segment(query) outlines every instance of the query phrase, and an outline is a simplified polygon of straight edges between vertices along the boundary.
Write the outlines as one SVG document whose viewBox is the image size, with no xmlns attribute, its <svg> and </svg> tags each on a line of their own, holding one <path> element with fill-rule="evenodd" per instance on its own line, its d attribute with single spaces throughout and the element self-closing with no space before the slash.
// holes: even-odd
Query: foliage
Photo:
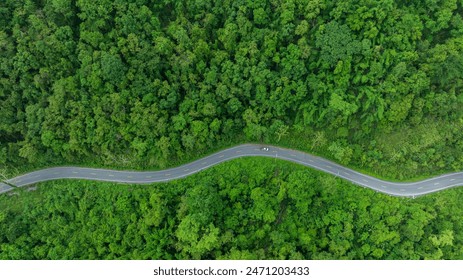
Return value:
<svg viewBox="0 0 463 280">
<path fill-rule="evenodd" d="M 145 0 L 49 0 L 5 0 L 0 3 L 0 170 L 7 175 L 34 168 L 67 163 L 114 166 L 129 168 L 164 168 L 231 144 L 246 141 L 273 143 L 315 152 L 345 164 L 390 178 L 401 179 L 463 169 L 463 1 L 449 0 L 422 1 L 368 0 L 199 1 Z M 20 197 L 0 197 L 5 205 L 0 215 L 0 256 L 4 258 L 111 258 L 180 258 L 358 258 L 460 258 L 462 254 L 458 202 L 461 191 L 455 190 L 414 201 L 405 201 L 372 193 L 306 170 L 271 167 L 267 163 L 239 163 L 217 167 L 219 171 L 154 188 L 77 182 L 45 183 L 38 196 L 46 203 L 34 203 L 34 195 L 23 192 Z"/>
<path fill-rule="evenodd" d="M 350 162 L 334 145 L 357 146 L 364 153 L 368 152 L 370 140 L 378 135 L 387 135 L 397 130 L 414 129 L 422 123 L 440 121 L 446 141 L 454 144 L 463 136 L 448 125 L 461 122 L 463 101 L 462 92 L 463 22 L 461 1 L 449 0 L 421 2 L 412 0 L 408 6 L 399 1 L 317 1 L 235 1 L 225 4 L 220 1 L 87 1 L 56 1 L 7 0 L 1 2 L 0 59 L 0 162 L 11 168 L 22 166 L 45 166 L 50 164 L 87 162 L 136 167 L 164 167 L 173 162 L 185 160 L 193 152 L 199 155 L 236 140 L 283 142 L 294 127 L 325 132 L 335 159 Z M 436 154 L 462 152 L 461 144 L 434 146 Z M 433 169 L 451 170 L 463 166 L 456 156 L 452 161 L 434 165 Z M 359 153 L 352 153 L 352 163 L 362 162 Z M 419 160 L 417 168 L 425 168 Z M 320 145 L 316 142 L 306 148 Z"/>
<path fill-rule="evenodd" d="M 340 179 L 296 165 L 280 161 L 275 162 L 260 158 L 247 158 L 228 162 L 182 180 L 149 186 L 113 184 L 84 181 L 64 181 L 44 183 L 34 192 L 20 191 L 18 196 L 0 196 L 0 259 L 301 259 L 461 259 L 463 239 L 460 202 L 463 194 L 462 189 L 449 190 L 413 200 L 388 196 L 355 186 Z"/>
</svg>

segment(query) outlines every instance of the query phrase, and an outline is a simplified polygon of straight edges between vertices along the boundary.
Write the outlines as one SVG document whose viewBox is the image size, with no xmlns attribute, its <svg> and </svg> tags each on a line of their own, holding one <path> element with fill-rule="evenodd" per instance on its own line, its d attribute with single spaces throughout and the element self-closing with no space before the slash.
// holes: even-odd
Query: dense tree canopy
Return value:
<svg viewBox="0 0 463 280">
<path fill-rule="evenodd" d="M 281 0 L 76 0 L 1 0 L 0 5 L 0 175 L 9 175 L 34 167 L 65 163 L 122 166 L 126 168 L 163 168 L 230 144 L 246 141 L 276 143 L 321 154 L 338 162 L 390 178 L 401 179 L 463 169 L 463 0 Z M 461 209 L 457 203 L 461 190 L 415 201 L 405 201 L 349 187 L 343 182 L 305 170 L 269 168 L 271 172 L 261 168 L 259 164 L 230 164 L 215 172 L 151 189 L 93 183 L 47 183 L 39 197 L 45 203 L 19 202 L 27 193 L 14 197 L 0 196 L 6 206 L 10 198 L 23 208 L 7 205 L 0 213 L 0 258 L 303 258 L 411 258 L 462 258 Z"/>
<path fill-rule="evenodd" d="M 458 147 L 452 150 L 430 145 L 445 157 L 453 155 L 452 159 L 429 168 L 455 169 L 463 167 L 463 150 L 456 143 L 461 142 L 463 96 L 461 92 L 463 84 L 463 9 L 461 1 L 452 0 L 400 2 L 391 0 L 371 1 L 290 0 L 280 1 L 153 1 L 147 0 L 115 1 L 59 0 L 47 1 L 25 0 L 18 1 L 6 0 L 0 4 L 1 21 L 0 40 L 0 143 L 8 165 L 17 166 L 28 162 L 43 166 L 52 161 L 78 162 L 97 154 L 106 163 L 128 161 L 136 165 L 165 166 L 169 159 L 182 157 L 192 151 L 206 151 L 223 142 L 234 142 L 239 134 L 252 141 L 278 141 L 294 127 L 327 131 L 329 138 L 330 155 L 337 160 L 341 154 L 339 147 L 358 144 L 360 150 L 375 150 L 369 141 L 399 129 L 413 129 L 428 122 L 441 121 L 443 147 Z M 351 159 L 357 164 L 368 164 L 371 169 L 378 165 L 370 156 L 365 163 L 355 152 Z M 412 163 L 427 169 L 423 161 L 413 159 Z M 384 147 L 377 146 L 378 153 L 385 153 Z"/>
<path fill-rule="evenodd" d="M 165 184 L 155 184 L 151 186 L 131 186 L 105 183 L 66 181 L 43 183 L 37 191 L 22 191 L 18 196 L 0 196 L 0 259 L 442 259 L 462 259 L 463 229 L 461 201 L 463 189 L 455 189 L 412 200 L 387 196 L 293 164 L 254 158 L 248 158 L 225 163 L 188 178 Z"/>
</svg>

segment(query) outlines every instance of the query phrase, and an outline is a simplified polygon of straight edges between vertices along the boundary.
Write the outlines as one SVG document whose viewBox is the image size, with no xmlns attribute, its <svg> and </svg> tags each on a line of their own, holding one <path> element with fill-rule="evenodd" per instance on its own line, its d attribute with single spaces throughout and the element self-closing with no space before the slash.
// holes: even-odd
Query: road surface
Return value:
<svg viewBox="0 0 463 280">
<path fill-rule="evenodd" d="M 244 144 L 218 152 L 195 161 L 178 167 L 159 171 L 121 171 L 102 169 L 75 167 L 58 167 L 43 169 L 18 176 L 5 181 L 11 184 L 20 187 L 51 180 L 62 179 L 81 179 L 134 184 L 148 184 L 156 182 L 164 182 L 185 177 L 225 161 L 242 157 L 256 156 L 280 159 L 289 161 L 317 169 L 344 179 L 360 186 L 369 188 L 379 192 L 394 196 L 415 197 L 458 186 L 463 186 L 463 172 L 451 173 L 416 182 L 408 183 L 390 182 L 360 173 L 325 159 L 302 152 L 273 146 L 252 144 Z M 15 188 L 0 182 L 0 194 L 13 190 Z M 268 146 L 268 149 L 261 149 Z"/>
</svg>

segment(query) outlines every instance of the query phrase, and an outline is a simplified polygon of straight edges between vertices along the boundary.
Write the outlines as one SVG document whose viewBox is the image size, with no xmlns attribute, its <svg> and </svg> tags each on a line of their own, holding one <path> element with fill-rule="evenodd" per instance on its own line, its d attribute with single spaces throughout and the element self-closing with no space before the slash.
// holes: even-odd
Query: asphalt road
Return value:
<svg viewBox="0 0 463 280">
<path fill-rule="evenodd" d="M 386 181 L 367 175 L 365 175 L 322 158 L 298 151 L 273 146 L 250 144 L 243 144 L 216 153 L 187 164 L 177 167 L 160 171 L 118 171 L 114 170 L 74 167 L 57 167 L 44 169 L 17 176 L 6 181 L 9 183 L 21 187 L 45 181 L 60 179 L 81 179 L 122 183 L 143 184 L 148 184 L 156 182 L 163 182 L 185 177 L 225 161 L 241 157 L 256 156 L 275 158 L 289 161 L 317 169 L 344 179 L 360 186 L 369 188 L 379 192 L 394 196 L 415 197 L 458 186 L 463 186 L 463 172 L 453 173 L 443 175 L 420 181 L 409 183 L 402 183 Z M 0 193 L 4 193 L 15 189 L 0 182 Z M 265 146 L 269 150 L 262 150 Z"/>
</svg>

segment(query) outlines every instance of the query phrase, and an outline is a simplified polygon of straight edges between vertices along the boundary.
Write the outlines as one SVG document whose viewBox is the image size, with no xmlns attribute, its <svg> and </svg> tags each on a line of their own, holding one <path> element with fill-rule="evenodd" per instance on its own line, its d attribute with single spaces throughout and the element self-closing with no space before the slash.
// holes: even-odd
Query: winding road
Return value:
<svg viewBox="0 0 463 280">
<path fill-rule="evenodd" d="M 7 183 L 20 187 L 51 180 L 62 179 L 79 179 L 136 184 L 148 184 L 156 182 L 163 182 L 185 177 L 225 161 L 241 157 L 258 156 L 285 160 L 314 168 L 347 180 L 357 185 L 390 195 L 406 197 L 415 197 L 458 186 L 463 186 L 463 172 L 451 173 L 416 182 L 404 183 L 386 181 L 360 173 L 325 159 L 299 151 L 267 145 L 245 144 L 223 150 L 190 163 L 177 167 L 159 171 L 118 171 L 114 170 L 76 167 L 57 167 L 44 169 L 24 174 L 7 180 Z M 0 193 L 4 193 L 15 189 L 8 184 L 0 183 Z"/>
</svg>

